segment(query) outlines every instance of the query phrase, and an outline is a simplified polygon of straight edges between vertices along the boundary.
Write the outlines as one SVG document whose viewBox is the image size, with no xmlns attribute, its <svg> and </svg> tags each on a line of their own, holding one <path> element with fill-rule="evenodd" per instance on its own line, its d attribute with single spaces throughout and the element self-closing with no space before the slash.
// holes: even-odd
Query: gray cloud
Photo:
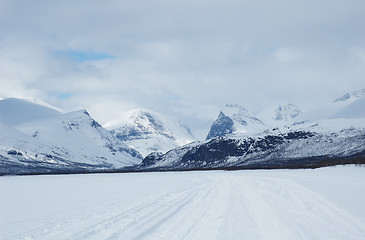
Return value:
<svg viewBox="0 0 365 240">
<path fill-rule="evenodd" d="M 193 1 L 138 0 L 108 1 L 35 1 L 5 0 L 0 2 L 0 97 L 38 97 L 66 110 L 86 108 L 102 123 L 119 116 L 125 110 L 135 107 L 144 107 L 183 118 L 199 132 L 205 132 L 203 125 L 213 119 L 220 107 L 226 103 L 239 103 L 254 112 L 276 103 L 291 102 L 307 108 L 326 102 L 345 92 L 364 87 L 365 63 L 364 1 L 327 0 L 313 1 L 240 1 L 236 0 L 218 1 L 197 0 Z M 113 58 L 80 61 L 55 54 L 68 51 L 104 54 Z"/>
</svg>

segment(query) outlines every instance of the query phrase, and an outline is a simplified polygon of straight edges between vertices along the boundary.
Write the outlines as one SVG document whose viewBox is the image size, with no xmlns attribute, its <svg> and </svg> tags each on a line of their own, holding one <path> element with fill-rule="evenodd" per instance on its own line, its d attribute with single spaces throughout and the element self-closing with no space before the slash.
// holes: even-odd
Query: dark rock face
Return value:
<svg viewBox="0 0 365 240">
<path fill-rule="evenodd" d="M 235 164 L 240 164 L 253 157 L 258 154 L 261 158 L 273 152 L 282 145 L 287 142 L 294 139 L 305 139 L 314 136 L 314 134 L 309 132 L 291 132 L 291 133 L 280 135 L 268 135 L 262 138 L 257 139 L 251 138 L 240 140 L 228 138 L 216 138 L 205 144 L 200 145 L 193 151 L 187 152 L 182 158 L 182 162 L 190 162 L 194 161 L 196 163 L 194 167 L 211 166 L 222 166 L 233 165 L 226 161 L 231 157 L 236 157 L 242 159 L 234 163 Z M 244 158 L 246 155 L 247 159 Z"/>
<path fill-rule="evenodd" d="M 206 167 L 221 166 L 225 161 L 228 156 L 242 156 L 248 149 L 252 140 L 245 142 L 240 143 L 239 140 L 230 139 L 224 138 L 216 138 L 205 144 L 200 145 L 196 147 L 182 156 L 181 161 L 181 165 L 187 168 L 197 168 Z"/>
<path fill-rule="evenodd" d="M 10 155 L 15 155 L 20 156 L 24 155 L 22 153 L 15 150 L 9 150 L 7 153 Z"/>
<path fill-rule="evenodd" d="M 225 135 L 233 133 L 233 127 L 234 123 L 232 119 L 227 116 L 222 112 L 221 111 L 218 117 L 214 123 L 213 123 L 207 136 L 206 139 L 207 140 L 217 137 L 225 136 Z"/>
<path fill-rule="evenodd" d="M 238 139 L 226 137 L 218 137 L 201 144 L 193 146 L 188 149 L 179 148 L 172 150 L 164 155 L 162 154 L 151 154 L 144 159 L 141 167 L 149 168 L 158 162 L 163 162 L 167 159 L 171 159 L 171 155 L 175 157 L 174 162 L 170 163 L 162 168 L 171 169 L 207 169 L 240 167 L 244 166 L 248 167 L 253 166 L 258 168 L 265 167 L 286 166 L 290 166 L 287 158 L 282 158 L 282 151 L 285 151 L 285 147 L 295 141 L 304 141 L 315 142 L 317 138 L 316 133 L 304 131 L 294 131 L 283 134 L 269 135 L 255 138 L 251 137 L 243 139 Z M 303 161 L 303 159 L 298 158 L 298 162 Z M 302 164 L 306 164 L 305 160 Z"/>
<path fill-rule="evenodd" d="M 19 152 L 17 152 L 12 150 L 7 153 L 10 155 L 16 154 L 18 161 L 15 161 L 5 156 L 0 155 L 0 175 L 18 174 L 16 175 L 25 174 L 41 174 L 66 173 L 81 173 L 94 171 L 101 170 L 105 170 L 110 169 L 111 165 L 105 162 L 99 165 L 94 165 L 82 163 L 78 163 L 64 159 L 58 156 L 50 154 L 46 154 L 42 153 L 37 154 L 31 158 L 26 158 Z M 42 161 L 45 159 L 51 160 L 53 161 Z"/>
<path fill-rule="evenodd" d="M 141 167 L 144 167 L 149 166 L 155 164 L 157 160 L 161 158 L 164 154 L 160 152 L 153 152 L 151 153 L 145 157 L 141 165 Z"/>
</svg>

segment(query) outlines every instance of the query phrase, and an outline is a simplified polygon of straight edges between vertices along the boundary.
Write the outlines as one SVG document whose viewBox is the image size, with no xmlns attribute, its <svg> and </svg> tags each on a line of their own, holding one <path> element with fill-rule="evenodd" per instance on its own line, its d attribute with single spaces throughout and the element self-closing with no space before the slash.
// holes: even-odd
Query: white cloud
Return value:
<svg viewBox="0 0 365 240">
<path fill-rule="evenodd" d="M 365 20 L 365 2 L 338 0 L 330 2 L 324 0 L 299 2 L 285 0 L 279 1 L 240 1 L 234 0 L 220 1 L 194 0 L 176 1 L 154 0 L 149 1 L 111 0 L 101 2 L 95 0 L 37 1 L 4 0 L 0 2 L 0 97 L 21 96 L 38 97 L 67 110 L 86 108 L 101 122 L 118 117 L 122 111 L 135 107 L 144 107 L 167 113 L 174 114 L 191 122 L 204 121 L 217 115 L 218 108 L 226 103 L 239 103 L 253 112 L 277 102 L 291 102 L 306 107 L 327 101 L 342 93 L 364 87 L 364 52 L 362 47 L 365 37 L 362 24 Z M 56 51 L 94 52 L 109 55 L 116 58 L 81 62 L 56 56 Z M 53 93 L 71 94 L 67 99 L 60 99 Z"/>
<path fill-rule="evenodd" d="M 274 52 L 275 55 L 280 61 L 287 62 L 293 61 L 301 57 L 302 55 L 302 53 L 300 51 L 287 48 L 280 48 Z"/>
<path fill-rule="evenodd" d="M 362 64 L 365 64 L 365 46 L 364 48 L 356 47 L 357 48 L 353 48 L 349 50 L 350 54 L 358 61 Z"/>
</svg>

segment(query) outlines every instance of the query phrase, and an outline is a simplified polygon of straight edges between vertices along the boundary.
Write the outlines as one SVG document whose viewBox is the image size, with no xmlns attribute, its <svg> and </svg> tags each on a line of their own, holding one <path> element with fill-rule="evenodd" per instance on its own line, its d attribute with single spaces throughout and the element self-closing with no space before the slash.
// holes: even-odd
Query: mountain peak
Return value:
<svg viewBox="0 0 365 240">
<path fill-rule="evenodd" d="M 234 129 L 234 122 L 231 118 L 227 116 L 221 111 L 220 112 L 217 119 L 216 119 L 212 125 L 208 134 L 206 138 L 206 140 L 213 139 L 211 138 L 218 137 L 225 136 L 225 135 L 233 133 Z"/>
<path fill-rule="evenodd" d="M 266 128 L 265 124 L 259 119 L 249 112 L 248 110 L 241 106 L 236 104 L 227 104 L 220 112 L 216 120 L 214 121 L 206 138 L 206 140 L 216 137 L 224 136 L 228 134 L 235 133 L 240 133 L 255 132 L 256 130 Z"/>
<path fill-rule="evenodd" d="M 190 129 L 182 122 L 174 118 L 145 109 L 135 109 L 126 113 L 124 118 L 114 123 L 108 123 L 106 126 L 116 137 L 123 141 L 129 146 L 139 151 L 144 156 L 145 156 L 152 152 L 166 152 L 173 148 L 187 144 L 196 140 L 194 136 L 191 133 Z"/>
</svg>

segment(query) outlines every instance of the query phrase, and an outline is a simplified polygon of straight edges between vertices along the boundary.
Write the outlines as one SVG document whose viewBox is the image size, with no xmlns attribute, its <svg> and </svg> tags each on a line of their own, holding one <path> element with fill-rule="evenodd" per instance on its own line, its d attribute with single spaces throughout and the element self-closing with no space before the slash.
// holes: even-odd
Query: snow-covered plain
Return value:
<svg viewBox="0 0 365 240">
<path fill-rule="evenodd" d="M 170 239 L 271 239 L 308 239 L 312 240 L 317 239 L 365 239 L 365 167 L 345 166 L 347 167 L 333 167 L 313 170 L 278 170 L 182 172 L 72 175 L 42 176 L 9 176 L 0 178 L 0 239 Z"/>
</svg>

